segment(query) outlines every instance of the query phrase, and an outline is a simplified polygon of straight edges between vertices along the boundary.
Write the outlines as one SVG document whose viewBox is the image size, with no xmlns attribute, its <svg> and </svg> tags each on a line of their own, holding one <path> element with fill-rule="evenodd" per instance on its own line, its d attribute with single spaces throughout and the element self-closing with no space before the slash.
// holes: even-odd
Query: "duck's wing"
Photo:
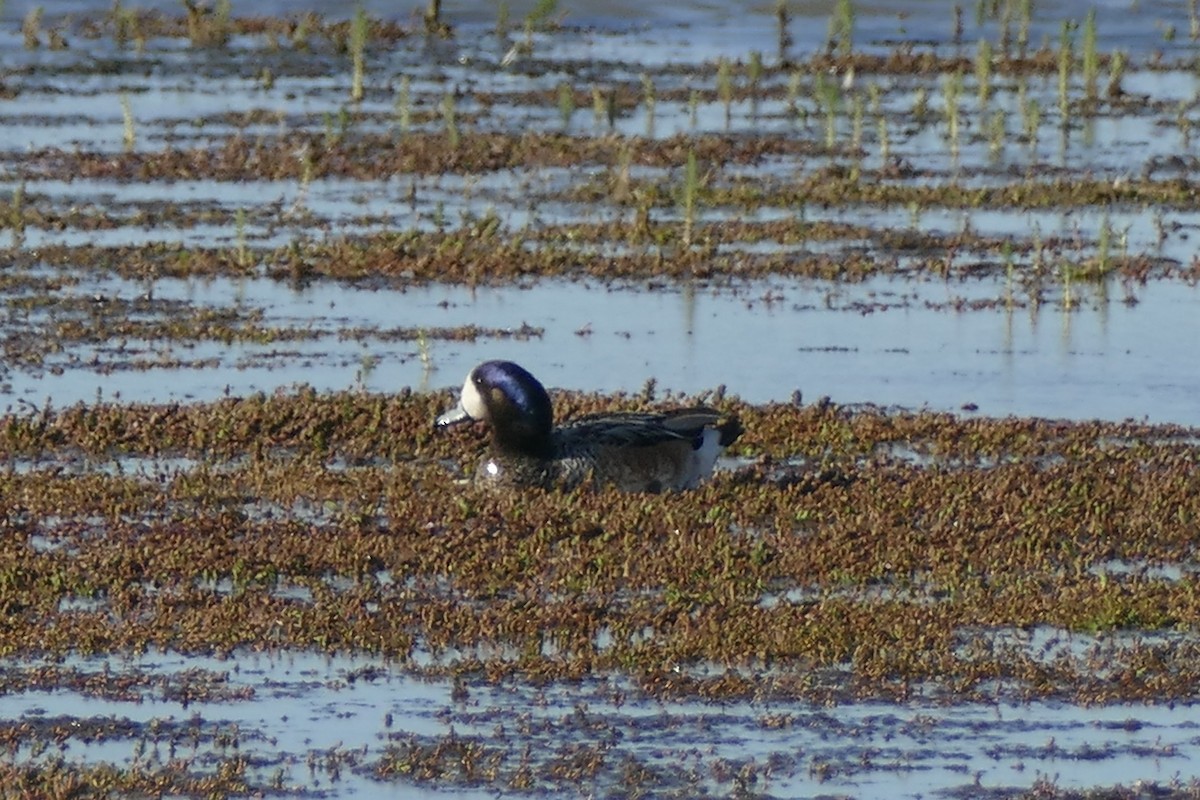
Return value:
<svg viewBox="0 0 1200 800">
<path fill-rule="evenodd" d="M 682 432 L 688 439 L 702 436 L 706 430 L 716 430 L 719 435 L 718 444 L 722 449 L 733 443 L 743 431 L 740 421 L 736 416 L 723 414 L 705 406 L 675 410 L 665 415 L 664 426 Z"/>
<path fill-rule="evenodd" d="M 658 413 L 627 413 L 592 415 L 578 418 L 563 425 L 556 431 L 560 444 L 568 448 L 575 443 L 587 443 L 594 446 L 647 447 L 674 441 L 686 441 L 697 448 L 706 430 L 713 429 L 721 431 L 721 446 L 733 441 L 742 430 L 735 418 L 726 417 L 712 409 L 697 407 Z"/>
</svg>

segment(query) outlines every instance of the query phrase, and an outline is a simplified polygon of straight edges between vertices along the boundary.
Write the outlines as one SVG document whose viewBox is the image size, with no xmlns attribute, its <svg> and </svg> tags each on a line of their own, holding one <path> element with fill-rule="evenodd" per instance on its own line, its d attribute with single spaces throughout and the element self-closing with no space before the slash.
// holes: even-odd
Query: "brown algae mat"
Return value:
<svg viewBox="0 0 1200 800">
<path fill-rule="evenodd" d="M 296 648 L 377 654 L 431 673 L 557 681 L 617 670 L 635 677 L 649 693 L 723 698 L 771 695 L 818 700 L 943 696 L 950 701 L 1006 696 L 1091 702 L 1194 700 L 1197 686 L 1195 523 L 1199 509 L 1193 431 L 1126 424 L 960 419 L 951 416 L 840 409 L 834 405 L 753 407 L 721 398 L 747 424 L 736 462 L 698 491 L 674 495 L 621 495 L 608 491 L 494 493 L 458 480 L 480 454 L 482 436 L 434 434 L 429 421 L 449 395 L 402 393 L 395 396 L 291 394 L 179 406 L 84 406 L 8 416 L 0 420 L 0 443 L 9 464 L 0 496 L 5 530 L 0 566 L 6 612 L 0 652 L 15 658 L 159 649 L 201 654 Z M 1123 641 L 1123 646 L 1072 661 L 1047 661 L 999 641 L 997 634 L 1042 626 Z M 613 407 L 614 398 L 563 396 L 566 409 Z M 719 678 L 693 679 L 678 668 L 701 664 L 729 667 Z M 449 650 L 476 654 L 429 666 L 417 657 Z M 648 401 L 623 396 L 616 407 L 643 407 Z"/>
<path fill-rule="evenodd" d="M 251 700 L 257 691 L 202 663 L 242 664 L 258 654 L 319 653 L 380 659 L 388 671 L 453 683 L 455 703 L 486 685 L 580 686 L 620 679 L 616 697 L 820 708 L 867 701 L 955 706 L 1050 700 L 1080 705 L 1193 702 L 1200 684 L 1196 563 L 1196 431 L 1166 426 L 990 419 L 817 404 L 751 406 L 717 392 L 699 398 L 555 394 L 565 415 L 703 400 L 742 416 L 747 432 L 710 483 L 688 494 L 628 495 L 606 490 L 495 492 L 462 481 L 487 444 L 482 430 L 436 434 L 430 420 L 453 399 L 449 393 L 324 394 L 303 391 L 183 405 L 83 405 L 6 414 L 0 421 L 0 445 L 9 466 L 0 477 L 3 692 L 61 691 L 106 702 L 155 697 L 181 705 L 185 714 L 138 723 L 119 716 L 27 717 L 0 725 L 0 738 L 21 757 L 3 767 L 6 785 L 40 796 L 100 793 L 273 794 L 299 790 L 285 770 L 255 760 L 255 730 L 220 721 L 220 706 Z M 621 725 L 580 706 L 578 742 L 521 758 L 509 738 L 399 735 L 376 755 L 333 749 L 308 766 L 336 783 L 343 769 L 366 779 L 554 793 L 584 779 L 621 791 L 706 796 L 708 783 L 640 761 L 613 762 L 600 741 Z M 713 762 L 717 782 L 799 773 L 819 782 L 832 766 L 776 754 L 768 764 Z M 176 652 L 198 664 L 172 676 L 135 669 L 80 670 L 78 658 Z M 133 763 L 75 763 L 39 757 L 47 748 L 134 740 Z M 757 718 L 764 731 L 806 723 L 784 711 Z M 1034 782 L 1036 796 L 1063 796 L 1052 783 Z M 381 668 L 367 665 L 357 679 L 371 681 Z M 1029 757 L 1054 758 L 1052 742 Z M 210 710 L 187 719 L 192 702 Z M 137 756 L 152 744 L 155 761 Z"/>
</svg>

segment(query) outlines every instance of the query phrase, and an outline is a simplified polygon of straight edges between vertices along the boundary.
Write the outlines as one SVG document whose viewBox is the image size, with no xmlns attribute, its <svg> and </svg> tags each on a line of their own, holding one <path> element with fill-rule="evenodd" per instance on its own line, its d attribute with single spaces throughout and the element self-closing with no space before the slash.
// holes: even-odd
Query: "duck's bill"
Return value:
<svg viewBox="0 0 1200 800">
<path fill-rule="evenodd" d="M 447 411 L 439 416 L 435 422 L 435 427 L 440 428 L 471 421 L 472 417 L 468 413 L 461 405 Z"/>
</svg>

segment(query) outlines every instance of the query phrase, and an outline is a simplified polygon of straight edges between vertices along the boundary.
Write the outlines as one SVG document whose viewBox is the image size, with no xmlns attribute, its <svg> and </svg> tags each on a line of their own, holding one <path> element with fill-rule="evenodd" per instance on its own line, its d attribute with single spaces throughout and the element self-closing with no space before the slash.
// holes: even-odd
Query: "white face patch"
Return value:
<svg viewBox="0 0 1200 800">
<path fill-rule="evenodd" d="M 463 386 L 460 401 L 462 407 L 472 419 L 479 421 L 487 421 L 489 417 L 486 405 L 477 387 L 472 379 L 473 375 L 469 375 Z"/>
<path fill-rule="evenodd" d="M 484 464 L 483 469 L 486 475 L 490 478 L 498 477 L 500 473 L 500 468 L 494 461 L 490 460 Z"/>
</svg>

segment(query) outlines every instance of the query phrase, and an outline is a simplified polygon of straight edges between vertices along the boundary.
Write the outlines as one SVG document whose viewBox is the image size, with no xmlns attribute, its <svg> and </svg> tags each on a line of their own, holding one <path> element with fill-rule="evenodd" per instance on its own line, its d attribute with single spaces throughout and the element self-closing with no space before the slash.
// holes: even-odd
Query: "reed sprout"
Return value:
<svg viewBox="0 0 1200 800">
<path fill-rule="evenodd" d="M 231 33 L 232 5 L 231 0 L 218 0 L 212 9 L 191 0 L 180 0 L 186 9 L 188 37 L 194 47 L 217 47 L 226 44 Z"/>
<path fill-rule="evenodd" d="M 1106 213 L 1098 233 L 1097 252 L 1097 269 L 1101 275 L 1107 275 L 1110 269 L 1112 228 L 1109 216 Z"/>
<path fill-rule="evenodd" d="M 959 105 L 962 89 L 962 73 L 957 71 L 943 76 L 943 89 L 948 136 L 951 153 L 956 156 L 959 151 L 960 125 L 960 112 Z"/>
<path fill-rule="evenodd" d="M 1005 281 L 1006 285 L 1005 300 L 1005 306 L 1010 312 L 1014 304 L 1014 295 L 1013 291 L 1014 281 L 1014 261 L 1012 243 L 1006 240 L 1002 245 L 1001 252 L 1003 262 L 1005 266 Z"/>
<path fill-rule="evenodd" d="M 621 204 L 631 195 L 631 171 L 633 156 L 632 147 L 627 140 L 622 145 L 618 151 L 616 172 L 612 182 L 611 194 L 614 201 Z"/>
<path fill-rule="evenodd" d="M 247 244 L 247 217 L 245 207 L 239 207 L 235 213 L 235 243 L 238 266 L 243 269 L 249 266 L 250 261 Z"/>
<path fill-rule="evenodd" d="M 123 127 L 123 141 L 125 152 L 133 152 L 136 142 L 135 124 L 131 104 L 128 95 L 122 93 L 120 97 L 120 104 L 122 113 Z"/>
<path fill-rule="evenodd" d="M 564 80 L 559 84 L 557 92 L 557 100 L 560 119 L 564 130 L 568 128 L 576 107 L 574 96 L 574 91 L 569 82 Z"/>
<path fill-rule="evenodd" d="M 19 183 L 13 188 L 12 199 L 10 206 L 9 223 L 13 233 L 13 248 L 19 248 L 23 245 L 25 228 L 24 213 L 24 201 L 25 187 L 24 183 Z"/>
<path fill-rule="evenodd" d="M 883 93 L 879 83 L 873 82 L 867 85 L 868 110 L 871 114 L 879 116 L 883 113 L 882 104 L 883 106 Z"/>
<path fill-rule="evenodd" d="M 409 75 L 405 75 L 401 78 L 395 102 L 395 110 L 398 124 L 401 134 L 406 134 L 411 130 L 412 122 L 412 112 L 411 81 Z"/>
<path fill-rule="evenodd" d="M 1191 101 L 1185 100 L 1180 100 L 1177 106 L 1176 123 L 1182 136 L 1184 149 L 1188 149 L 1190 142 L 1192 123 L 1189 113 Z"/>
<path fill-rule="evenodd" d="M 727 58 L 721 57 L 718 63 L 717 76 L 717 94 L 725 109 L 725 127 L 729 128 L 731 124 L 731 110 L 734 94 L 731 64 Z"/>
<path fill-rule="evenodd" d="M 422 364 L 423 370 L 427 374 L 433 370 L 433 365 L 430 341 L 429 336 L 424 328 L 418 328 L 416 341 L 418 346 L 419 357 Z"/>
<path fill-rule="evenodd" d="M 831 52 L 837 52 L 844 57 L 852 54 L 854 29 L 856 14 L 853 4 L 853 0 L 837 0 L 834 14 L 829 23 L 828 47 Z"/>
<path fill-rule="evenodd" d="M 1106 92 L 1109 98 L 1117 98 L 1124 94 L 1122 84 L 1127 63 L 1127 59 L 1123 51 L 1118 50 L 1113 52 L 1110 58 L 1109 69 L 1109 77 Z"/>
<path fill-rule="evenodd" d="M 1058 93 L 1060 113 L 1064 127 L 1069 124 L 1069 109 L 1070 101 L 1069 90 L 1070 76 L 1074 59 L 1072 42 L 1070 33 L 1072 24 L 1068 21 L 1063 21 L 1060 35 L 1060 43 L 1058 57 Z"/>
<path fill-rule="evenodd" d="M 1012 0 L 1005 0 L 1001 13 L 998 46 L 1000 53 L 1007 55 L 1010 51 L 1011 47 L 1012 34 L 1011 29 L 1012 24 L 1013 8 Z"/>
<path fill-rule="evenodd" d="M 1074 296 L 1073 287 L 1073 270 L 1068 262 L 1064 260 L 1059 264 L 1059 272 L 1062 285 L 1062 300 L 1061 302 L 1063 311 L 1069 311 L 1076 307 L 1078 303 Z"/>
<path fill-rule="evenodd" d="M 684 220 L 684 227 L 682 239 L 685 246 L 690 246 L 692 242 L 697 202 L 699 191 L 699 179 L 697 161 L 694 149 L 689 151 L 684 174 L 684 183 L 682 193 L 682 200 Z"/>
<path fill-rule="evenodd" d="M 296 198 L 292 205 L 292 211 L 299 211 L 305 207 L 314 175 L 314 169 L 310 146 L 304 145 L 299 150 L 297 157 L 300 163 L 300 179 Z"/>
<path fill-rule="evenodd" d="M 558 13 L 558 4 L 557 0 L 537 0 L 534 8 L 530 11 L 525 20 L 527 26 L 537 29 L 549 26 L 551 19 Z"/>
<path fill-rule="evenodd" d="M 1032 151 L 1037 149 L 1041 124 L 1041 109 L 1037 98 L 1029 97 L 1022 106 L 1022 112 L 1025 135 Z"/>
<path fill-rule="evenodd" d="M 360 2 L 356 7 L 354 15 L 351 21 L 349 44 L 352 60 L 352 69 L 351 100 L 356 103 L 362 101 L 364 94 L 365 52 L 369 34 L 369 21 L 363 7 Z"/>
<path fill-rule="evenodd" d="M 441 107 L 442 115 L 448 142 L 452 151 L 457 151 L 460 143 L 460 134 L 457 122 L 456 115 L 455 100 L 452 92 L 447 92 L 443 97 Z"/>
<path fill-rule="evenodd" d="M 851 144 L 858 151 L 862 145 L 866 102 L 861 92 L 854 92 L 852 99 L 852 107 Z"/>
<path fill-rule="evenodd" d="M 592 102 L 593 124 L 598 128 L 602 126 L 607 116 L 607 105 L 605 99 L 604 93 L 598 85 L 593 84 L 591 90 Z"/>
<path fill-rule="evenodd" d="M 776 21 L 778 32 L 778 59 L 781 66 L 790 63 L 788 54 L 792 45 L 792 39 L 789 28 L 790 18 L 786 0 L 777 0 L 775 10 Z"/>
<path fill-rule="evenodd" d="M 652 77 L 649 73 L 642 72 L 641 76 L 641 80 L 643 92 L 643 100 L 646 110 L 646 134 L 647 138 L 653 138 L 654 134 L 657 99 L 656 89 Z"/>
<path fill-rule="evenodd" d="M 996 109 L 988 120 L 988 132 L 989 154 L 990 159 L 994 161 L 998 159 L 1003 150 L 1006 136 L 1006 128 L 1005 124 L 1006 114 L 1004 110 Z"/>
<path fill-rule="evenodd" d="M 798 107 L 799 95 L 802 81 L 802 77 L 799 70 L 793 70 L 789 75 L 786 91 L 785 100 L 787 108 L 794 114 L 798 112 Z"/>
<path fill-rule="evenodd" d="M 425 32 L 430 35 L 434 35 L 445 36 L 449 34 L 449 26 L 441 19 L 441 0 L 429 0 L 423 18 Z"/>
<path fill-rule="evenodd" d="M 912 114 L 917 123 L 922 125 L 926 122 L 928 115 L 928 94 L 926 86 L 922 85 L 916 89 Z"/>
<path fill-rule="evenodd" d="M 1097 33 L 1096 12 L 1094 7 L 1088 10 L 1084 26 L 1083 37 L 1083 54 L 1082 58 L 1086 96 L 1090 100 L 1096 100 L 1098 91 L 1099 67 L 1099 58 L 1097 48 Z"/>
<path fill-rule="evenodd" d="M 816 97 L 825 114 L 825 146 L 831 149 L 835 146 L 837 139 L 837 129 L 836 125 L 841 99 L 839 86 L 836 81 L 831 80 L 822 73 L 817 73 L 814 89 Z"/>
<path fill-rule="evenodd" d="M 1019 0 L 1020 4 L 1020 12 L 1017 37 L 1017 53 L 1018 57 L 1024 59 L 1027 53 L 1029 42 L 1029 35 L 1032 22 L 1033 8 L 1033 0 Z"/>
<path fill-rule="evenodd" d="M 592 92 L 593 106 L 593 113 L 596 125 L 599 126 L 606 122 L 609 129 L 614 128 L 616 116 L 616 92 L 611 87 L 604 91 L 599 86 L 593 86 Z"/>
<path fill-rule="evenodd" d="M 313 13 L 305 13 L 300 16 L 290 34 L 289 38 L 292 46 L 298 50 L 306 51 L 309 47 L 309 37 L 318 23 Z"/>
<path fill-rule="evenodd" d="M 761 52 L 757 50 L 753 50 L 750 54 L 747 69 L 747 76 L 751 97 L 757 97 L 761 80 L 764 74 L 764 66 Z"/>
<path fill-rule="evenodd" d="M 980 107 L 988 104 L 991 92 L 993 52 L 990 43 L 985 39 L 981 39 L 976 53 L 975 66 L 975 71 Z"/>
<path fill-rule="evenodd" d="M 115 0 L 110 13 L 113 26 L 113 35 L 114 43 L 120 48 L 126 48 L 131 40 L 140 40 L 138 29 L 138 16 L 135 11 L 123 7 L 120 0 Z M 3 11 L 3 4 L 0 2 L 0 15 Z"/>
<path fill-rule="evenodd" d="M 24 48 L 31 50 L 38 49 L 41 45 L 40 35 L 41 23 L 44 12 L 43 7 L 39 5 L 31 8 L 26 12 L 22 22 L 22 33 Z"/>
</svg>

